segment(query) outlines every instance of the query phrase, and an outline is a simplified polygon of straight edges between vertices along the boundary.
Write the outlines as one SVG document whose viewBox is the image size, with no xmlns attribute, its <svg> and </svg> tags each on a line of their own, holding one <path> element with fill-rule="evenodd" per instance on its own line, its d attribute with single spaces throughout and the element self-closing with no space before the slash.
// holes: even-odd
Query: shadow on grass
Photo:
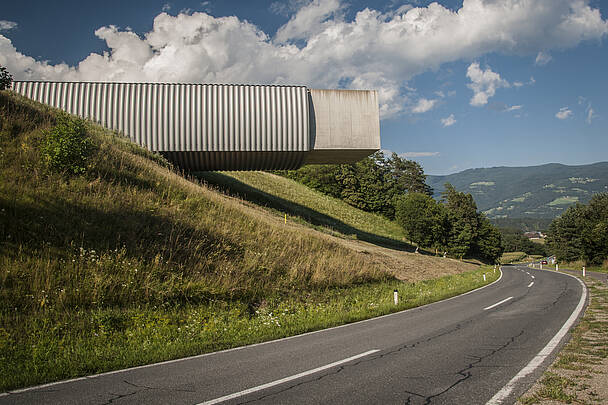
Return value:
<svg viewBox="0 0 608 405">
<path fill-rule="evenodd" d="M 103 253 L 117 249 L 125 249 L 128 257 L 153 261 L 159 255 L 167 262 L 187 267 L 192 267 L 198 264 L 202 257 L 211 254 L 220 254 L 229 260 L 240 260 L 244 254 L 243 248 L 237 243 L 218 236 L 207 230 L 197 229 L 182 221 L 153 212 L 130 208 L 120 209 L 96 207 L 76 203 L 52 196 L 45 197 L 28 195 L 23 199 L 10 200 L 0 197 L 0 251 L 9 246 L 14 247 L 21 246 L 34 250 L 46 246 L 54 248 L 59 252 L 68 252 L 67 248 L 77 249 L 81 247 Z M 19 255 L 17 251 L 7 250 L 12 255 Z M 36 202 L 25 202 L 24 199 L 31 200 Z"/>
<path fill-rule="evenodd" d="M 315 226 L 330 228 L 345 235 L 354 235 L 357 239 L 380 246 L 396 250 L 411 252 L 415 251 L 415 247 L 404 242 L 363 231 L 347 224 L 333 217 L 324 214 L 307 207 L 262 191 L 240 181 L 234 178 L 218 172 L 196 172 L 191 174 L 196 178 L 208 184 L 217 188 L 228 195 L 238 197 L 250 202 L 286 213 L 292 216 L 297 217 Z"/>
</svg>

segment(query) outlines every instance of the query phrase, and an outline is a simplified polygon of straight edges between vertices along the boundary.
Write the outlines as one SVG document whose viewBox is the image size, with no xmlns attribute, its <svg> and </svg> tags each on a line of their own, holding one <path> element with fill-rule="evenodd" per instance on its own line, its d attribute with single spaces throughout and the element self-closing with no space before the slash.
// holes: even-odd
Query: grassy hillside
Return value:
<svg viewBox="0 0 608 405">
<path fill-rule="evenodd" d="M 502 167 L 471 169 L 458 173 L 445 176 L 427 176 L 427 183 L 434 188 L 436 197 L 440 195 L 446 182 L 451 183 L 458 190 L 472 194 L 480 210 L 485 212 L 490 219 L 507 218 L 554 218 L 562 213 L 571 205 L 577 202 L 587 203 L 595 193 L 608 191 L 608 161 L 589 165 L 571 166 L 555 164 L 527 167 Z"/>
<path fill-rule="evenodd" d="M 53 169 L 47 156 L 49 133 L 61 120 L 58 112 L 6 92 L 0 92 L 0 390 L 153 362 L 251 343 L 366 318 L 447 297 L 483 284 L 480 271 L 466 272 L 477 267 L 452 260 L 405 253 L 399 232 L 389 221 L 316 198 L 290 181 L 266 174 L 250 174 L 239 179 L 236 174 L 218 174 L 240 182 L 259 196 L 267 194 L 269 204 L 288 204 L 291 213 L 300 206 L 306 216 L 284 223 L 283 214 L 216 191 L 178 174 L 167 161 L 96 125 L 83 123 L 91 146 L 83 171 Z M 411 284 L 398 281 L 394 275 L 401 270 L 400 278 L 415 281 L 444 276 L 448 278 Z M 393 289 L 398 289 L 404 298 L 396 308 L 391 304 Z M 307 226 L 310 222 L 332 232 L 336 237 Z M 285 181 L 280 191 L 269 188 L 272 182 Z M 358 239 L 395 246 L 399 249 L 388 249 Z M 291 190 L 303 196 L 286 195 Z"/>
<path fill-rule="evenodd" d="M 397 223 L 379 215 L 362 211 L 354 208 L 343 201 L 326 195 L 286 178 L 263 172 L 200 172 L 195 175 L 207 183 L 231 194 L 255 203 L 289 215 L 291 220 L 296 220 L 312 225 L 317 229 L 335 235 L 339 235 L 379 244 L 413 250 L 411 246 L 404 243 L 404 235 L 403 230 Z"/>
</svg>

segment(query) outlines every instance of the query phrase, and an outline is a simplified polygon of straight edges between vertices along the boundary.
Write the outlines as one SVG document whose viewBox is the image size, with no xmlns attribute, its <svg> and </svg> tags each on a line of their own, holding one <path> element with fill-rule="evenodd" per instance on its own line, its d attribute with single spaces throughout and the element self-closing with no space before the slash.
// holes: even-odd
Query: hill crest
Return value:
<svg viewBox="0 0 608 405">
<path fill-rule="evenodd" d="M 479 208 L 491 219 L 512 218 L 541 218 L 552 219 L 562 214 L 571 204 L 588 202 L 594 194 L 608 191 L 608 162 L 598 162 L 593 164 L 572 166 L 556 163 L 525 167 L 509 167 L 503 166 L 488 168 L 475 168 L 448 175 L 437 176 L 429 175 L 426 182 L 434 189 L 435 198 L 440 198 L 446 182 L 450 183 L 458 190 L 472 194 Z"/>
</svg>

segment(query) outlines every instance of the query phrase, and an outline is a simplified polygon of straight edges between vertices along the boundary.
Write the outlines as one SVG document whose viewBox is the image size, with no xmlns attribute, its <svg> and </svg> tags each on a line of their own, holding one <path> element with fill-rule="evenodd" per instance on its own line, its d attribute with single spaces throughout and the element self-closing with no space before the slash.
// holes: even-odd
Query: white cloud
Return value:
<svg viewBox="0 0 608 405">
<path fill-rule="evenodd" d="M 286 17 L 296 12 L 301 8 L 310 3 L 310 0 L 292 0 L 286 1 L 276 1 L 270 4 L 269 9 L 272 13 Z"/>
<path fill-rule="evenodd" d="M 593 108 L 589 105 L 589 106 L 587 109 L 587 115 L 586 122 L 589 124 L 591 124 L 593 119 L 597 117 Z"/>
<path fill-rule="evenodd" d="M 295 15 L 284 25 L 279 28 L 274 39 L 279 43 L 284 43 L 291 40 L 298 40 L 307 38 L 325 31 L 331 26 L 336 25 L 336 19 L 331 20 L 330 17 L 337 15 L 342 7 L 339 0 L 313 0 L 313 1 L 299 9 Z"/>
<path fill-rule="evenodd" d="M 506 80 L 502 79 L 498 73 L 494 72 L 489 68 L 485 70 L 481 70 L 479 63 L 475 62 L 468 67 L 466 75 L 472 82 L 466 86 L 473 90 L 474 94 L 470 101 L 471 106 L 482 106 L 488 103 L 488 99 L 494 96 L 497 89 L 503 87 L 509 87 L 509 84 Z"/>
<path fill-rule="evenodd" d="M 537 54 L 535 61 L 535 65 L 540 66 L 546 65 L 548 63 L 552 60 L 552 56 L 549 54 L 545 52 L 542 51 Z"/>
<path fill-rule="evenodd" d="M 508 107 L 503 111 L 506 112 L 507 112 L 519 110 L 524 106 L 521 105 L 515 105 Z"/>
<path fill-rule="evenodd" d="M 455 118 L 454 114 L 450 114 L 448 117 L 444 118 L 441 119 L 441 124 L 444 126 L 442 127 L 446 127 L 454 125 L 457 121 Z"/>
<path fill-rule="evenodd" d="M 6 20 L 0 20 L 0 31 L 9 31 L 16 28 L 19 25 L 15 22 Z"/>
<path fill-rule="evenodd" d="M 412 112 L 415 113 L 424 113 L 432 109 L 436 104 L 438 100 L 434 99 L 431 99 L 421 98 L 416 105 L 412 108 Z"/>
<path fill-rule="evenodd" d="M 515 81 L 514 83 L 513 81 L 513 86 L 518 88 L 524 86 L 524 83 L 519 81 Z"/>
<path fill-rule="evenodd" d="M 407 158 L 431 157 L 436 157 L 440 156 L 440 152 L 407 152 L 399 154 L 400 157 Z"/>
<path fill-rule="evenodd" d="M 162 11 L 165 12 L 169 11 L 172 7 L 170 3 L 165 3 L 162 7 Z"/>
<path fill-rule="evenodd" d="M 411 96 L 403 90 L 411 78 L 423 72 L 435 69 L 448 62 L 474 59 L 491 52 L 524 55 L 532 55 L 575 46 L 582 41 L 607 37 L 608 22 L 602 18 L 599 9 L 590 7 L 588 0 L 513 0 L 507 1 L 463 0 L 461 9 L 454 11 L 434 2 L 425 7 L 404 7 L 390 14 L 369 8 L 359 11 L 352 20 L 345 20 L 344 13 L 345 4 L 338 0 L 314 0 L 304 4 L 294 0 L 293 4 L 302 5 L 273 37 L 249 22 L 235 17 L 215 17 L 203 12 L 183 13 L 172 17 L 164 12 L 155 17 L 151 31 L 141 35 L 109 26 L 98 29 L 95 34 L 105 41 L 108 49 L 101 53 L 92 53 L 74 66 L 63 64 L 52 65 L 20 53 L 8 38 L 0 35 L 0 64 L 7 67 L 16 79 L 177 82 L 302 84 L 319 88 L 374 88 L 379 90 L 381 115 L 386 117 L 404 112 L 412 103 Z M 473 97 L 476 104 L 483 105 L 504 82 L 498 81 L 491 85 L 480 82 L 478 95 Z"/>
<path fill-rule="evenodd" d="M 555 115 L 555 117 L 561 120 L 564 120 L 572 116 L 573 113 L 572 112 L 568 107 L 562 107 Z"/>
</svg>

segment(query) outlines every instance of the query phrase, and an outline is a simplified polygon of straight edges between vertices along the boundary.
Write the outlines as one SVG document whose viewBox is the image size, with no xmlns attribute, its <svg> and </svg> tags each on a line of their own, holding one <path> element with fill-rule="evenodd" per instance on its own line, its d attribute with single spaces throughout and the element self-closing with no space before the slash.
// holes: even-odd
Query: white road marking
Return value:
<svg viewBox="0 0 608 405">
<path fill-rule="evenodd" d="M 534 283 L 535 282 L 531 282 L 528 286 L 528 288 L 532 287 Z"/>
<path fill-rule="evenodd" d="M 22 393 L 83 380 L 97 378 L 115 374 L 123 373 L 141 369 L 149 368 L 214 356 L 226 353 L 275 343 L 304 337 L 315 334 L 319 334 L 336 329 L 347 328 L 359 324 L 376 321 L 381 319 L 400 315 L 414 311 L 417 311 L 423 308 L 443 303 L 467 295 L 477 292 L 500 282 L 503 276 L 502 268 L 500 266 L 499 270 L 500 274 L 498 279 L 491 283 L 478 288 L 443 300 L 396 312 L 347 324 L 340 325 L 324 329 L 317 330 L 268 341 L 207 353 L 186 357 L 122 369 L 70 379 L 57 381 L 36 386 L 32 386 L 2 393 L 0 393 L 0 397 L 15 394 Z"/>
<path fill-rule="evenodd" d="M 535 279 L 535 276 L 533 275 L 530 276 L 532 277 L 530 278 Z"/>
<path fill-rule="evenodd" d="M 377 352 L 380 350 L 374 349 L 360 354 L 313 369 L 306 371 L 287 377 L 264 384 L 238 392 L 200 403 L 199 405 L 210 405 L 220 403 L 226 401 L 269 388 L 280 384 L 304 377 L 351 361 L 352 361 Z"/>
<path fill-rule="evenodd" d="M 583 292 L 577 306 L 571 315 L 554 337 L 549 342 L 532 360 L 497 393 L 485 404 L 488 405 L 495 405 L 502 404 L 505 399 L 510 395 L 518 381 L 535 371 L 543 362 L 557 347 L 559 343 L 576 321 L 584 306 L 587 296 L 587 289 L 583 282 L 575 277 L 582 286 Z"/>
<path fill-rule="evenodd" d="M 514 298 L 512 296 L 485 308 L 484 309 L 484 310 L 488 310 L 498 306 Z"/>
</svg>

